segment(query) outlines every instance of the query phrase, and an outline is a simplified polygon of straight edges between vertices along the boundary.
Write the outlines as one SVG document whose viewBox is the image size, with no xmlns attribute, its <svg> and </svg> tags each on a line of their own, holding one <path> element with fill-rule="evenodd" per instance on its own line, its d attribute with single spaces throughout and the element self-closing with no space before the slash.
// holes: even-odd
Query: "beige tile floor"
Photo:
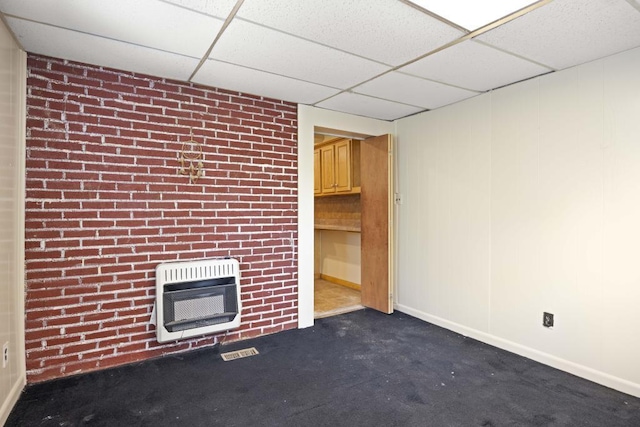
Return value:
<svg viewBox="0 0 640 427">
<path fill-rule="evenodd" d="M 350 288 L 332 283 L 322 279 L 316 279 L 314 286 L 314 318 L 321 318 L 349 312 L 364 308 L 361 304 L 360 292 Z"/>
</svg>

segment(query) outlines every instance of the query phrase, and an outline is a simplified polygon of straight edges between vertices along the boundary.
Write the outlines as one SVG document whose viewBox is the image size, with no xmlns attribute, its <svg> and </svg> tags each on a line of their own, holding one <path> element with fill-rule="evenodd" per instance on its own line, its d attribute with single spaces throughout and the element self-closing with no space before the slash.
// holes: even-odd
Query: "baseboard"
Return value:
<svg viewBox="0 0 640 427">
<path fill-rule="evenodd" d="M 15 384 L 14 384 L 7 397 L 0 407 L 0 426 L 5 425 L 6 422 L 11 411 L 17 402 L 24 387 L 26 383 L 26 380 L 24 376 L 21 376 Z"/>
<path fill-rule="evenodd" d="M 362 287 L 358 284 L 345 280 L 323 274 L 320 274 L 320 279 L 322 279 L 333 283 L 353 289 L 360 291 Z"/>
<path fill-rule="evenodd" d="M 564 371 L 602 385 L 636 397 L 640 397 L 640 385 L 624 379 L 551 355 L 478 330 L 461 325 L 397 303 L 395 309 L 430 323 L 511 352 Z"/>
</svg>

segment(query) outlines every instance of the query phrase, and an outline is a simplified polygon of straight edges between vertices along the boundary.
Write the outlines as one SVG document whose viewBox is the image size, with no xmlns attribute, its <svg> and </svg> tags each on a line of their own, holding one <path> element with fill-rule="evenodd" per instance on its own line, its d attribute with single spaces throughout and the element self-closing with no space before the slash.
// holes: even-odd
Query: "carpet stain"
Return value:
<svg viewBox="0 0 640 427">
<path fill-rule="evenodd" d="M 85 416 L 82 420 L 83 423 L 87 423 L 94 419 L 95 418 L 95 414 L 92 414 Z"/>
<path fill-rule="evenodd" d="M 555 417 L 543 414 L 538 414 L 533 417 L 533 424 L 531 425 L 538 426 L 546 426 L 551 424 L 555 421 Z"/>
<path fill-rule="evenodd" d="M 424 405 L 426 403 L 423 399 L 418 393 L 414 392 L 407 395 L 407 400 L 410 402 Z"/>
</svg>

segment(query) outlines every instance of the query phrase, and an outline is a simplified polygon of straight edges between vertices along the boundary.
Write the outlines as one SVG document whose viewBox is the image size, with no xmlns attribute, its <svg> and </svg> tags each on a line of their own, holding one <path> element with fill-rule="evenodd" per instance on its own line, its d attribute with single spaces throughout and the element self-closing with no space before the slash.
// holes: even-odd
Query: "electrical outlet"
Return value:
<svg viewBox="0 0 640 427">
<path fill-rule="evenodd" d="M 551 313 L 544 312 L 543 315 L 543 326 L 548 328 L 552 328 L 554 325 L 554 315 Z"/>
<path fill-rule="evenodd" d="M 2 367 L 5 368 L 7 367 L 9 356 L 9 342 L 5 342 L 3 346 L 2 353 Z"/>
<path fill-rule="evenodd" d="M 401 193 L 395 193 L 395 203 L 398 205 L 402 205 L 403 203 L 403 198 Z"/>
</svg>

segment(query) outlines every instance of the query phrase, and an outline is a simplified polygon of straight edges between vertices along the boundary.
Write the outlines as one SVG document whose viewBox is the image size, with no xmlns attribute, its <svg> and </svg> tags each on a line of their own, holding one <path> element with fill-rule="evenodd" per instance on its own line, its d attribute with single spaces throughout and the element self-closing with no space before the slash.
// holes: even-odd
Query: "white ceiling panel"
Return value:
<svg viewBox="0 0 640 427">
<path fill-rule="evenodd" d="M 392 72 L 384 75 L 355 88 L 355 92 L 423 107 L 429 109 L 433 109 L 459 101 L 477 95 L 478 93 L 430 81 L 396 72 Z"/>
<path fill-rule="evenodd" d="M 391 65 L 399 65 L 449 42 L 463 35 L 463 33 L 397 0 L 325 0 L 321 1 L 261 0 L 245 0 L 238 13 L 240 17 L 342 50 Z"/>
<path fill-rule="evenodd" d="M 264 72 L 235 65 L 212 60 L 207 60 L 200 69 L 192 81 L 215 87 L 269 97 L 297 103 L 312 104 L 335 94 L 340 90 L 327 87 Z"/>
<path fill-rule="evenodd" d="M 549 72 L 549 69 L 485 45 L 468 40 L 424 58 L 399 70 L 399 71 L 471 90 L 484 91 Z"/>
<path fill-rule="evenodd" d="M 174 4 L 185 8 L 225 20 L 228 16 L 237 2 L 239 0 L 158 0 Z"/>
<path fill-rule="evenodd" d="M 18 17 L 27 17 L 32 20 L 96 35 L 194 57 L 202 57 L 221 28 L 224 21 L 156 0 L 49 0 L 39 1 L 35 7 L 34 2 L 19 0 L 2 0 L 3 12 Z"/>
<path fill-rule="evenodd" d="M 285 76 L 342 89 L 348 88 L 364 80 L 386 71 L 389 67 L 355 56 L 251 23 L 234 19 L 213 49 L 210 58 Z"/>
<path fill-rule="evenodd" d="M 18 0 L 0 0 L 1 18 L 29 52 L 180 80 L 188 80 L 213 41 L 220 35 L 208 59 L 194 77 L 194 82 L 280 99 L 389 120 L 456 102 L 482 92 L 640 46 L 640 0 L 560 0 L 537 2 L 530 0 L 415 0 L 416 6 L 404 0 Z M 461 39 L 467 32 L 506 16 L 531 4 L 531 11 L 471 40 Z M 225 20 L 230 23 L 221 34 Z M 237 14 L 230 15 L 238 5 Z"/>
<path fill-rule="evenodd" d="M 478 39 L 493 45 L 529 58 L 557 69 L 561 69 L 580 64 L 635 47 L 640 45 L 640 12 L 625 0 L 556 0 L 523 16 L 484 34 Z"/>
<path fill-rule="evenodd" d="M 414 3 L 462 27 L 472 31 L 495 21 L 513 13 L 537 1 L 527 0 L 493 0 L 489 1 L 467 0 L 410 0 Z"/>
<path fill-rule="evenodd" d="M 346 92 L 315 105 L 319 107 L 351 114 L 374 118 L 385 120 L 392 120 L 413 114 L 423 110 L 423 108 L 406 105 L 355 93 L 350 93 Z"/>
<path fill-rule="evenodd" d="M 20 42 L 29 52 L 92 64 L 179 80 L 187 80 L 198 63 L 196 59 L 130 44 L 41 24 L 7 17 L 9 24 Z"/>
</svg>

